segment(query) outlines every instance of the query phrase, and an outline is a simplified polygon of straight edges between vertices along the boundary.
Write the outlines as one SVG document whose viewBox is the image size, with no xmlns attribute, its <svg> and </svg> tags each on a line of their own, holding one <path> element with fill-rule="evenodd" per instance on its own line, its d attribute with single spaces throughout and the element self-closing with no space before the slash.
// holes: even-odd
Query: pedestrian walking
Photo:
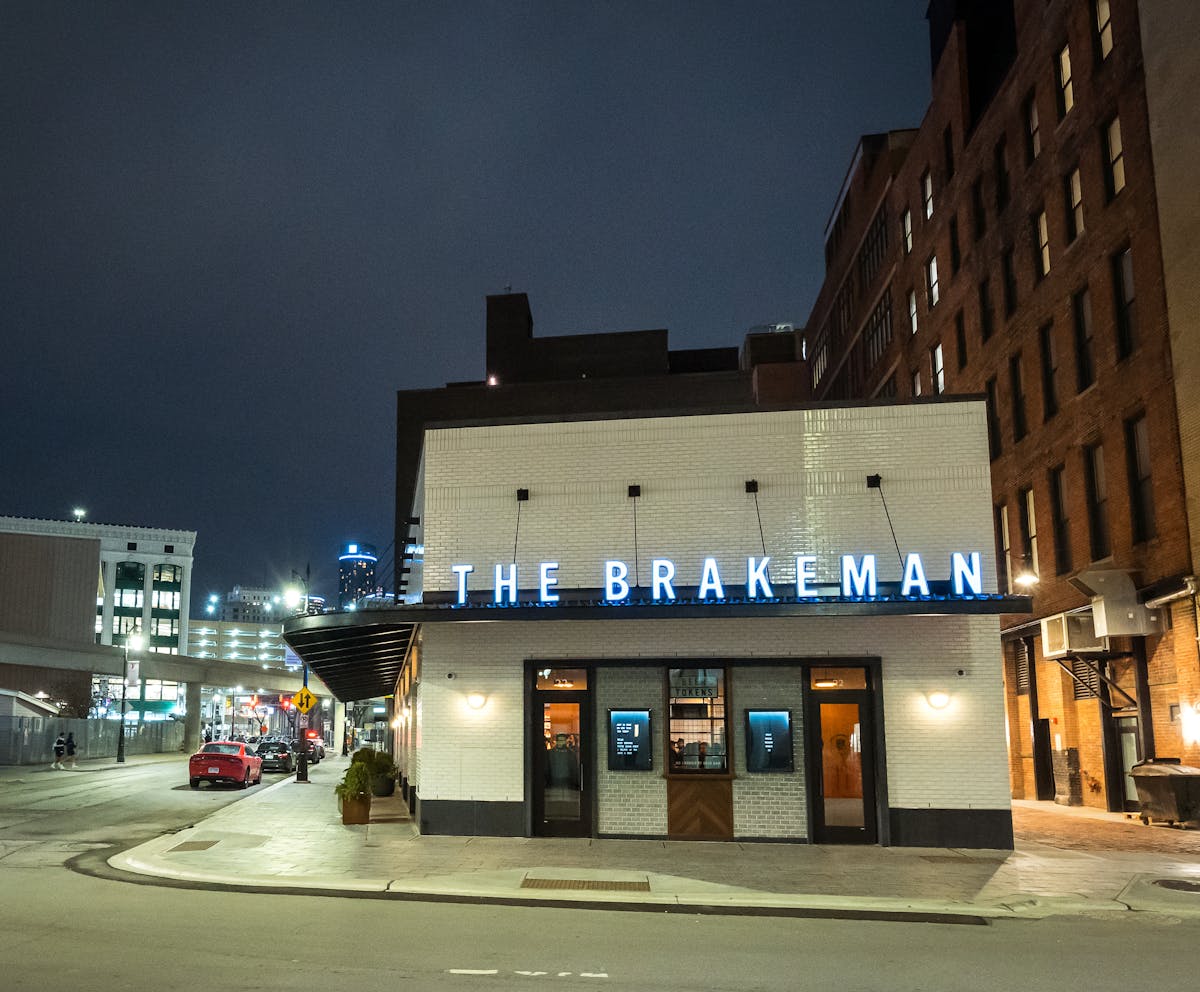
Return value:
<svg viewBox="0 0 1200 992">
<path fill-rule="evenodd" d="M 63 759 L 65 755 L 66 741 L 61 731 L 54 744 L 54 751 L 55 759 L 52 765 L 52 769 L 64 769 Z"/>
<path fill-rule="evenodd" d="M 77 746 L 72 732 L 68 732 L 65 744 L 65 752 L 68 765 L 71 769 L 75 769 L 77 760 L 76 754 L 77 750 Z"/>
</svg>

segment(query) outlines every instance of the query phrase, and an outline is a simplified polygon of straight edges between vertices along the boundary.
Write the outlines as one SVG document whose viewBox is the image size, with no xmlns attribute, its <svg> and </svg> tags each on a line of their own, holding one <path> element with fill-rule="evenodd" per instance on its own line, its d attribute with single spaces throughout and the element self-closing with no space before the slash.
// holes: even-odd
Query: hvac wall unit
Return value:
<svg viewBox="0 0 1200 992">
<path fill-rule="evenodd" d="M 1045 658 L 1052 659 L 1085 654 L 1105 654 L 1108 649 L 1106 639 L 1098 637 L 1095 632 L 1093 618 L 1090 611 L 1072 614 L 1060 613 L 1041 619 L 1041 631 L 1042 653 Z"/>
</svg>

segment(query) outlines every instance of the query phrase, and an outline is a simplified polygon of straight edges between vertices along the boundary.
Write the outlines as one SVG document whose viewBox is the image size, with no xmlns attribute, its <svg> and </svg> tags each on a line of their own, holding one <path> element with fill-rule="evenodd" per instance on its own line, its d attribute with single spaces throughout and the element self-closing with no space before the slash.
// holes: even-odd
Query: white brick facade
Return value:
<svg viewBox="0 0 1200 992">
<path fill-rule="evenodd" d="M 819 555 L 818 581 L 837 582 L 841 554 L 876 554 L 881 583 L 901 578 L 883 497 L 902 553 L 922 553 L 930 581 L 948 579 L 951 552 L 981 552 L 985 593 L 996 590 L 985 416 L 981 401 L 933 404 L 441 429 L 426 432 L 422 501 L 425 597 L 456 591 L 452 563 L 474 564 L 468 590 L 491 594 L 494 564 L 517 562 L 523 601 L 536 597 L 538 562 L 557 561 L 559 590 L 598 588 L 605 559 L 622 559 L 647 587 L 652 558 L 671 558 L 678 586 L 698 585 L 704 556 L 718 558 L 726 584 L 744 583 L 746 557 L 768 553 L 777 596 L 793 593 L 796 554 Z M 555 620 L 549 606 L 545 620 L 506 620 L 483 609 L 453 611 L 451 621 L 423 624 L 419 682 L 412 699 L 410 782 L 423 802 L 528 804 L 530 767 L 526 697 L 527 667 L 591 667 L 593 680 L 596 833 L 630 836 L 666 836 L 664 677 L 672 658 L 683 667 L 725 667 L 729 672 L 734 837 L 807 839 L 812 815 L 806 780 L 804 663 L 832 659 L 879 659 L 887 809 L 1007 812 L 1009 796 L 998 619 L 990 615 L 813 615 L 681 619 L 664 612 L 662 619 Z M 743 732 L 746 707 L 787 708 L 793 712 L 794 774 L 746 774 Z M 653 713 L 654 769 L 649 772 L 608 772 L 605 716 L 608 708 L 649 708 Z M 934 690 L 950 693 L 950 706 L 935 711 L 926 699 Z M 638 485 L 636 554 L 630 485 Z M 487 695 L 481 711 L 466 705 L 470 692 Z M 883 491 L 866 486 L 867 475 L 882 475 Z M 744 490 L 749 479 L 758 481 L 758 501 Z M 516 490 L 529 489 L 529 500 L 517 503 Z"/>
</svg>

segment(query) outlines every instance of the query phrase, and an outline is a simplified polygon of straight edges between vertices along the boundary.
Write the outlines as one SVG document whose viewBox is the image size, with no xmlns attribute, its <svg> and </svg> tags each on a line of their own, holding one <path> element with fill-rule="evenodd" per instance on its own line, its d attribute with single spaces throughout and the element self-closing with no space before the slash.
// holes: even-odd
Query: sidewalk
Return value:
<svg viewBox="0 0 1200 992">
<path fill-rule="evenodd" d="M 1031 840 L 1019 834 L 1016 852 L 745 843 L 418 836 L 400 796 L 374 800 L 369 826 L 342 826 L 333 790 L 347 759 L 332 757 L 310 769 L 308 784 L 269 775 L 251 794 L 178 833 L 163 836 L 110 858 L 110 867 L 123 871 L 208 885 L 317 891 L 384 898 L 720 913 L 920 919 L 964 923 L 986 919 L 1145 911 L 1200 918 L 1200 832 L 1141 826 L 1118 815 L 1017 803 L 1017 820 L 1044 818 L 1067 839 L 1082 840 L 1069 849 L 1037 826 Z M 1096 850 L 1094 833 L 1114 830 L 1143 850 Z"/>
</svg>

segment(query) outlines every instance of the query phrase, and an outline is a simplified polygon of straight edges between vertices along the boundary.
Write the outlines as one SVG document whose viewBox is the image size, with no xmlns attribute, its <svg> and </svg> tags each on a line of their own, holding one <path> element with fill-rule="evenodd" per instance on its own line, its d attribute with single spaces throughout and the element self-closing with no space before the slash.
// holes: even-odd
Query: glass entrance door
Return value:
<svg viewBox="0 0 1200 992">
<path fill-rule="evenodd" d="M 1123 716 L 1115 719 L 1115 727 L 1117 732 L 1120 750 L 1123 788 L 1123 808 L 1127 811 L 1138 811 L 1140 807 L 1135 781 L 1130 773 L 1134 765 L 1142 759 L 1138 727 L 1138 720 L 1136 716 Z"/>
<path fill-rule="evenodd" d="M 814 840 L 819 843 L 875 843 L 877 838 L 875 798 L 871 696 L 865 670 L 842 670 L 837 680 L 825 673 L 814 675 L 809 736 L 810 774 L 814 812 Z"/>
<path fill-rule="evenodd" d="M 590 698 L 587 692 L 586 673 L 576 670 L 549 670 L 549 674 L 540 671 L 533 693 L 531 739 L 532 755 L 533 833 L 540 836 L 588 836 L 591 831 L 591 791 L 588 778 L 591 772 Z"/>
</svg>

